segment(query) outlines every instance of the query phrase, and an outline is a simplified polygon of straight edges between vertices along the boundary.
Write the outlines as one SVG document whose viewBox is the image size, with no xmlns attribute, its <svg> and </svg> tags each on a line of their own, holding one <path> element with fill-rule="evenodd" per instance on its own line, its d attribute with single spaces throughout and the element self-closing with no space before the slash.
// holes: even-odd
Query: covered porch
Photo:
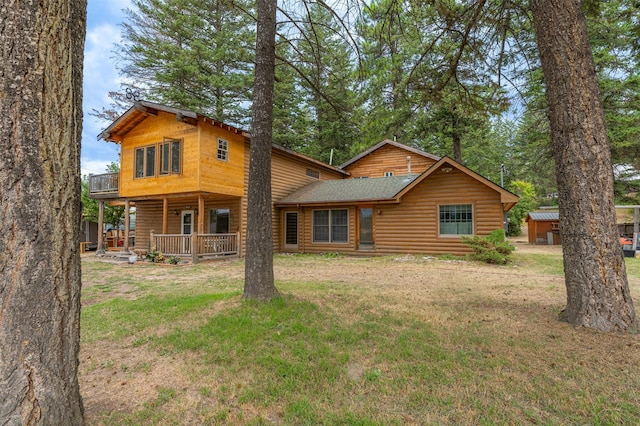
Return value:
<svg viewBox="0 0 640 426">
<path fill-rule="evenodd" d="M 162 253 L 165 257 L 172 256 L 191 259 L 195 261 L 199 258 L 231 256 L 240 256 L 241 246 L 240 234 L 242 221 L 242 198 L 218 194 L 204 193 L 166 195 L 165 196 L 118 200 L 125 205 L 125 228 L 126 233 L 129 207 L 135 204 L 135 246 L 126 245 L 121 250 L 126 253 L 131 252 L 143 257 L 150 252 Z M 126 234 L 123 241 L 130 241 Z"/>
</svg>

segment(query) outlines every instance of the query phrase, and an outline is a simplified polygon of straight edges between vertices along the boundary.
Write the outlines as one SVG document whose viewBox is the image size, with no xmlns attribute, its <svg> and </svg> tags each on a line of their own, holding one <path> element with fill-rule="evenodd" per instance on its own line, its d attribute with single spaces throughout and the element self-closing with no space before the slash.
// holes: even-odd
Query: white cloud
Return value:
<svg viewBox="0 0 640 426">
<path fill-rule="evenodd" d="M 82 176 L 93 174 L 99 174 L 106 173 L 107 166 L 111 163 L 111 161 L 91 160 L 84 160 L 83 158 L 81 165 L 81 172 Z"/>
</svg>

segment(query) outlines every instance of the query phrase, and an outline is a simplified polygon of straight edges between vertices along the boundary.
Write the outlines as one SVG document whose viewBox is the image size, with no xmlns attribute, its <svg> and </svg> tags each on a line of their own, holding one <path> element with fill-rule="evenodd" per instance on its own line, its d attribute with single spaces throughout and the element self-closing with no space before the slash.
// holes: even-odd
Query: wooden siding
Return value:
<svg viewBox="0 0 640 426">
<path fill-rule="evenodd" d="M 199 190 L 208 192 L 239 196 L 243 195 L 244 179 L 244 168 L 245 146 L 244 136 L 231 133 L 221 128 L 208 125 L 202 125 L 200 136 L 200 185 Z M 228 142 L 228 157 L 227 162 L 217 159 L 218 139 L 223 139 Z"/>
<path fill-rule="evenodd" d="M 163 200 L 136 201 L 136 227 L 135 232 L 136 237 L 135 250 L 149 250 L 150 233 L 152 230 L 157 234 L 162 234 L 163 212 Z M 240 199 L 236 198 L 222 200 L 205 198 L 205 213 L 204 222 L 205 226 L 204 233 L 208 233 L 209 213 L 209 209 L 230 208 L 229 233 L 238 232 L 241 224 L 240 209 Z M 168 214 L 167 219 L 168 225 L 167 234 L 181 234 L 181 229 L 182 211 L 187 210 L 195 210 L 198 205 L 198 200 L 196 196 L 191 198 L 169 199 L 168 204 Z M 174 213 L 178 210 L 178 216 Z M 199 211 L 199 215 L 203 214 Z"/>
<path fill-rule="evenodd" d="M 528 224 L 528 240 L 530 244 L 548 244 L 548 234 L 550 231 L 553 235 L 553 245 L 561 245 L 561 239 L 559 233 L 558 226 L 559 220 L 547 221 L 538 221 L 529 219 Z"/>
<path fill-rule="evenodd" d="M 298 240 L 302 242 L 297 251 L 315 253 L 322 252 L 337 252 L 368 255 L 378 255 L 404 253 L 429 254 L 465 254 L 470 251 L 461 241 L 461 237 L 453 236 L 440 237 L 438 227 L 440 205 L 461 204 L 471 204 L 473 209 L 474 234 L 484 236 L 496 229 L 503 229 L 503 212 L 499 193 L 461 172 L 455 170 L 449 173 L 437 172 L 419 184 L 404 196 L 399 204 L 378 204 L 373 206 L 374 250 L 358 250 L 357 231 L 357 207 L 371 207 L 371 205 L 349 206 L 349 244 L 313 244 L 312 239 L 312 211 L 319 208 L 306 207 L 299 209 L 300 232 Z M 285 212 L 293 209 L 282 209 L 281 216 Z M 296 251 L 288 248 L 287 251 Z"/>
<path fill-rule="evenodd" d="M 339 172 L 321 168 L 317 165 L 300 158 L 288 155 L 275 149 L 272 149 L 271 163 L 272 195 L 272 202 L 275 202 L 292 193 L 302 187 L 318 180 L 318 179 L 307 176 L 307 169 L 312 169 L 320 172 L 320 180 L 340 179 L 343 177 Z M 282 221 L 279 210 L 272 208 L 272 215 L 273 237 L 274 251 L 283 251 L 284 245 L 284 237 L 281 226 Z M 247 141 L 245 148 L 245 177 L 246 175 L 242 210 L 242 214 L 245 219 L 242 224 L 241 235 L 246 235 L 246 220 L 250 147 Z M 241 244 L 241 253 L 244 255 L 246 247 L 246 243 L 243 237 Z"/>
<path fill-rule="evenodd" d="M 121 144 L 120 197 L 127 197 L 146 196 L 194 191 L 198 191 L 198 155 L 199 128 L 176 120 L 175 115 L 161 112 L 156 116 L 150 116 L 126 134 Z M 154 177 L 134 178 L 135 154 L 135 149 L 160 143 L 165 138 L 182 139 L 181 173 Z M 158 153 L 156 151 L 156 175 L 159 167 Z"/>
<path fill-rule="evenodd" d="M 201 121 L 195 126 L 176 120 L 176 115 L 161 112 L 156 116 L 150 116 L 125 135 L 121 144 L 120 196 L 131 198 L 184 193 L 202 191 L 211 193 L 235 196 L 241 196 L 243 192 L 244 176 L 244 137 Z M 166 138 L 182 140 L 181 163 L 181 170 L 180 174 L 158 175 L 159 159 L 157 144 Z M 134 178 L 135 149 L 156 144 L 156 177 Z M 229 156 L 227 161 L 217 160 L 217 145 L 218 137 L 228 141 Z"/>
<path fill-rule="evenodd" d="M 375 206 L 374 211 L 380 210 L 380 215 L 376 214 L 374 234 L 376 252 L 382 254 L 392 253 L 463 254 L 470 251 L 461 241 L 459 236 L 439 236 L 439 205 L 471 204 L 473 209 L 474 235 L 485 236 L 494 230 L 503 228 L 503 211 L 500 199 L 500 194 L 465 174 L 454 169 L 451 173 L 437 172 L 419 184 L 403 197 L 400 204 Z"/>
<path fill-rule="evenodd" d="M 412 175 L 424 173 L 423 172 L 436 162 L 434 160 L 392 145 L 385 145 L 366 156 L 351 164 L 344 169 L 351 174 L 351 177 L 360 177 L 364 176 L 371 177 L 383 177 L 385 172 L 393 172 L 395 176 L 404 175 L 408 175 L 407 160 L 407 156 L 411 156 L 411 171 Z"/>
</svg>

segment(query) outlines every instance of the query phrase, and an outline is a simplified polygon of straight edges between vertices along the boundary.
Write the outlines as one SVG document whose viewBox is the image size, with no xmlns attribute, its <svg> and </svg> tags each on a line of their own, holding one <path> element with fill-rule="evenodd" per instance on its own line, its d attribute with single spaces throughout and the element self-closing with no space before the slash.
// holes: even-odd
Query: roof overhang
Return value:
<svg viewBox="0 0 640 426">
<path fill-rule="evenodd" d="M 176 120 L 182 122 L 195 126 L 201 121 L 237 134 L 248 135 L 245 131 L 235 127 L 205 116 L 186 110 L 145 101 L 136 101 L 133 106 L 124 113 L 98 135 L 98 139 L 103 139 L 110 142 L 121 143 L 126 134 L 150 116 L 156 116 L 161 112 L 172 114 L 176 117 Z"/>
<path fill-rule="evenodd" d="M 385 139 L 367 150 L 352 158 L 347 161 L 338 167 L 345 168 L 370 154 L 386 145 L 390 145 L 405 150 L 409 153 L 412 153 L 437 161 L 441 158 L 434 155 L 420 150 L 416 148 L 410 147 L 401 143 L 387 139 Z"/>
<path fill-rule="evenodd" d="M 454 169 L 456 169 L 499 193 L 504 212 L 506 212 L 515 206 L 519 200 L 518 196 L 496 184 L 488 179 L 450 158 L 445 156 L 420 175 L 421 176 L 406 187 L 396 197 L 400 198 L 405 194 L 413 189 L 418 184 L 432 175 L 439 172 L 445 173 L 449 173 Z"/>
</svg>

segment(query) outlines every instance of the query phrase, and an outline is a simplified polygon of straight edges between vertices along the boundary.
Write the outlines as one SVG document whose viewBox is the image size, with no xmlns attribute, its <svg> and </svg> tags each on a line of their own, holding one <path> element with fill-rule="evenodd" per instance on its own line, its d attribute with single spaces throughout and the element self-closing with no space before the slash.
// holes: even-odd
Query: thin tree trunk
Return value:
<svg viewBox="0 0 640 426">
<path fill-rule="evenodd" d="M 9 0 L 0 9 L 0 45 L 2 49 L 0 80 L 0 183 L 2 197 L 0 207 L 0 407 L 0 424 L 26 424 L 74 425 L 83 424 L 83 407 L 77 378 L 78 364 L 81 279 L 79 249 L 81 213 L 80 150 L 82 119 L 82 73 L 86 15 L 86 0 L 15 1 Z"/>
<path fill-rule="evenodd" d="M 251 142 L 247 218 L 247 248 L 245 264 L 245 281 L 243 298 L 267 300 L 279 295 L 274 283 L 271 186 L 271 157 L 275 69 L 276 0 L 258 0 L 257 5 L 258 14 L 253 107 L 252 116 L 252 138 Z"/>
<path fill-rule="evenodd" d="M 579 0 L 532 0 L 531 4 L 546 88 L 559 194 L 560 219 L 567 298 L 567 306 L 561 318 L 573 324 L 605 331 L 625 332 L 636 330 L 638 325 L 627 281 L 624 261 L 618 237 L 614 204 L 612 163 L 598 83 L 586 29 L 586 21 Z"/>
</svg>

